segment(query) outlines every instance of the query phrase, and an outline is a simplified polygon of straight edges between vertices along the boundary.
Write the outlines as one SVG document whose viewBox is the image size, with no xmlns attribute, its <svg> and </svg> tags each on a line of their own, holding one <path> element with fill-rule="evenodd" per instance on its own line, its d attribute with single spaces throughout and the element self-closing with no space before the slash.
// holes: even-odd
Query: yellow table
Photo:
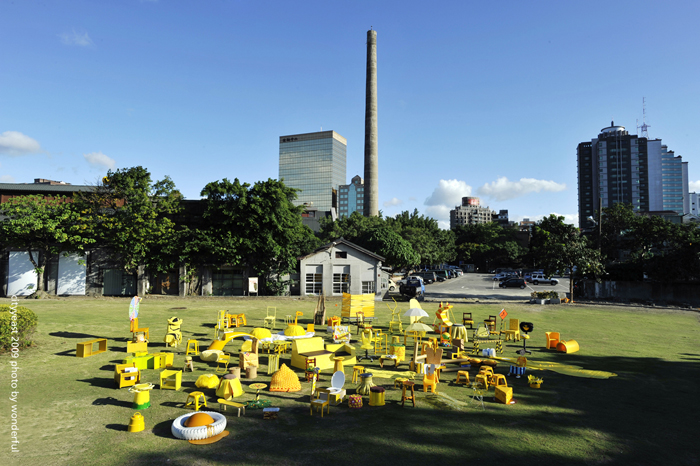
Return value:
<svg viewBox="0 0 700 466">
<path fill-rule="evenodd" d="M 259 394 L 260 390 L 267 388 L 267 385 L 263 383 L 255 383 L 248 386 L 252 389 L 253 389 L 257 390 L 256 394 L 255 401 L 258 401 L 259 399 Z"/>
</svg>

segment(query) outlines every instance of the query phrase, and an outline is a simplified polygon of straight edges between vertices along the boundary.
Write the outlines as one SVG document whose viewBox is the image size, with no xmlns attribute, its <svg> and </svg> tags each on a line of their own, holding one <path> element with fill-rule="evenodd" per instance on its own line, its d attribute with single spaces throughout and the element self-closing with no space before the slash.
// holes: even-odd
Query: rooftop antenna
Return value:
<svg viewBox="0 0 700 466">
<path fill-rule="evenodd" d="M 641 129 L 641 137 L 647 138 L 648 140 L 648 127 L 650 127 L 651 126 L 646 124 L 646 112 L 645 97 L 643 97 L 643 123 L 641 126 L 637 124 L 637 130 Z M 637 122 L 638 124 L 638 119 Z"/>
</svg>

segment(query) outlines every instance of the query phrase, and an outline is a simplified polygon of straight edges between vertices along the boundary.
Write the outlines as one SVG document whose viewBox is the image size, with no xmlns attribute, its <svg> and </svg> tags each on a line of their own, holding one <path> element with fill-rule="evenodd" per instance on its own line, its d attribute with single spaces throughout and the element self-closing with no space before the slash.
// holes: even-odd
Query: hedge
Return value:
<svg viewBox="0 0 700 466">
<path fill-rule="evenodd" d="M 9 351 L 13 348 L 25 348 L 32 344 L 31 337 L 36 328 L 39 319 L 31 309 L 22 306 L 0 305 L 0 351 L 4 352 Z M 13 315 L 10 310 L 17 310 L 14 314 L 17 327 L 13 328 Z M 16 329 L 18 333 L 11 333 Z"/>
</svg>

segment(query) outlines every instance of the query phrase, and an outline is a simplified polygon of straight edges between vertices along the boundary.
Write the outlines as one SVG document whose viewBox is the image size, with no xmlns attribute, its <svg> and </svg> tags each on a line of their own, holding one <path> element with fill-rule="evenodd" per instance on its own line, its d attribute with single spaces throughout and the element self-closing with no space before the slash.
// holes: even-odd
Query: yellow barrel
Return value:
<svg viewBox="0 0 700 466">
<path fill-rule="evenodd" d="M 385 388 L 378 386 L 374 386 L 370 388 L 370 397 L 369 406 L 385 406 Z"/>
</svg>

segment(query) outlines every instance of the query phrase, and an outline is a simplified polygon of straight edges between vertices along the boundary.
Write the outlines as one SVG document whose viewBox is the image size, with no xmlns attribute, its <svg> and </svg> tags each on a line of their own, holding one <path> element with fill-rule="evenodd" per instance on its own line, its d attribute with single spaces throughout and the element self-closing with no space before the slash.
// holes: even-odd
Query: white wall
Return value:
<svg viewBox="0 0 700 466">
<path fill-rule="evenodd" d="M 8 279 L 7 296 L 26 296 L 35 292 L 37 288 L 37 282 L 38 278 L 33 265 L 30 261 L 28 252 L 22 251 L 11 251 L 9 254 L 9 268 Z M 36 262 L 38 256 L 38 251 L 31 252 Z"/>
<path fill-rule="evenodd" d="M 57 295 L 85 295 L 86 287 L 86 275 L 85 256 L 77 254 L 71 254 L 65 258 L 62 253 L 59 257 Z M 82 264 L 79 262 L 82 260 Z"/>
</svg>

